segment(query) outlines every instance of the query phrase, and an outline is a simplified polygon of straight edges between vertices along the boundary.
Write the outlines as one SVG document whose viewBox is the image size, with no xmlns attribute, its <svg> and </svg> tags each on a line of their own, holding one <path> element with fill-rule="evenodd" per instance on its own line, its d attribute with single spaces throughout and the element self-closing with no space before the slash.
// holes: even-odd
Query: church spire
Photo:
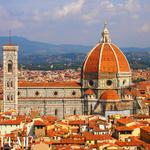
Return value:
<svg viewBox="0 0 150 150">
<path fill-rule="evenodd" d="M 110 37 L 109 36 L 109 31 L 107 27 L 107 22 L 104 23 L 104 28 L 102 32 L 101 44 L 102 43 L 110 43 L 111 41 Z"/>
</svg>

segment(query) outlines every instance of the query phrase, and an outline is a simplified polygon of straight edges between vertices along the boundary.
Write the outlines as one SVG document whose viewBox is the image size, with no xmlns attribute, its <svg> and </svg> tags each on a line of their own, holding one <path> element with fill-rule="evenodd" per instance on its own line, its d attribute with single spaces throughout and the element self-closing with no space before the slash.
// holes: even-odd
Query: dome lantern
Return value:
<svg viewBox="0 0 150 150">
<path fill-rule="evenodd" d="M 111 40 L 109 35 L 109 31 L 107 27 L 107 22 L 104 23 L 104 28 L 102 34 L 101 43 L 111 43 Z"/>
</svg>

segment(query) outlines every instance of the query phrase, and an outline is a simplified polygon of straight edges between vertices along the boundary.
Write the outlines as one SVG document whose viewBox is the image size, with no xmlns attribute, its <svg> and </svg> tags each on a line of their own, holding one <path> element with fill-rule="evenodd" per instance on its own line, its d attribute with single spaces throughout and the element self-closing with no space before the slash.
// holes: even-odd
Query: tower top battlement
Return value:
<svg viewBox="0 0 150 150">
<path fill-rule="evenodd" d="M 3 51 L 18 51 L 19 47 L 19 46 L 12 44 L 7 44 L 2 47 L 3 49 Z"/>
</svg>

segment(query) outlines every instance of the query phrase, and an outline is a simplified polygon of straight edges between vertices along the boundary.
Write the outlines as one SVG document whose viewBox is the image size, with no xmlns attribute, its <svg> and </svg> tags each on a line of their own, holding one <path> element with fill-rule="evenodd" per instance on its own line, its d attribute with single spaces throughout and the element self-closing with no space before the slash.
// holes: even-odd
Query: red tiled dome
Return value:
<svg viewBox="0 0 150 150">
<path fill-rule="evenodd" d="M 116 90 L 107 90 L 105 91 L 104 91 L 100 97 L 100 100 L 107 101 L 120 101 L 119 95 L 117 94 Z"/>
<path fill-rule="evenodd" d="M 131 73 L 130 67 L 128 62 L 124 54 L 123 53 L 115 44 L 111 43 L 111 41 L 109 35 L 109 31 L 106 26 L 106 24 L 105 23 L 104 29 L 102 33 L 102 38 L 100 43 L 99 43 L 90 51 L 85 60 L 82 67 L 82 71 L 83 77 L 91 78 L 100 77 L 100 74 L 103 73 L 115 73 L 113 74 L 122 73 Z"/>
<path fill-rule="evenodd" d="M 126 72 L 130 72 L 130 67 L 128 62 L 125 56 L 119 48 L 115 45 L 111 43 L 98 43 L 91 51 L 87 56 L 84 62 L 83 67 L 83 73 L 111 73 Z"/>
</svg>

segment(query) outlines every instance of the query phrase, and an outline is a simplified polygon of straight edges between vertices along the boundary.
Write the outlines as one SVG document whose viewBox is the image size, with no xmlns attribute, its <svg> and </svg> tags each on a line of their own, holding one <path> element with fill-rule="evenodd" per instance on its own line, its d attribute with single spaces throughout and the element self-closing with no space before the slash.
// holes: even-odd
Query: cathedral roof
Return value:
<svg viewBox="0 0 150 150">
<path fill-rule="evenodd" d="M 83 73 L 112 73 L 127 72 L 131 72 L 129 64 L 125 56 L 121 50 L 119 50 L 121 49 L 114 44 L 113 43 L 112 44 L 109 36 L 109 32 L 105 25 L 102 33 L 102 37 L 101 42 L 96 45 L 89 53 L 86 58 L 83 64 Z"/>
<path fill-rule="evenodd" d="M 63 82 L 19 82 L 18 85 L 19 88 L 28 87 L 53 87 L 51 88 L 56 87 L 71 87 L 80 88 L 81 85 L 79 85 L 81 84 L 75 81 L 65 81 Z"/>
<path fill-rule="evenodd" d="M 117 90 L 105 90 L 100 97 L 100 100 L 103 101 L 120 101 L 120 98 L 116 91 Z"/>
</svg>

